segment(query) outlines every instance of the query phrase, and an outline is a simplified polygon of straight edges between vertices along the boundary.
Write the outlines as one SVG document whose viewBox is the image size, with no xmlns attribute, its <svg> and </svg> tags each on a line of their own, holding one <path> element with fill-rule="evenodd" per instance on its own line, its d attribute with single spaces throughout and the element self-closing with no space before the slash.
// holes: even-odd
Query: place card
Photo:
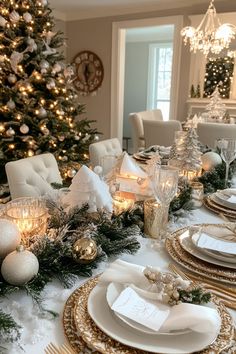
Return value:
<svg viewBox="0 0 236 354">
<path fill-rule="evenodd" d="M 144 326 L 153 330 L 158 331 L 166 320 L 169 315 L 170 311 L 170 307 L 168 305 L 162 304 L 156 301 L 148 300 L 140 297 L 132 288 L 128 287 L 122 291 L 111 307 L 113 311 L 130 319 Z"/>
<path fill-rule="evenodd" d="M 231 242 L 214 238 L 207 234 L 203 232 L 200 235 L 198 234 L 193 235 L 192 238 L 195 244 L 200 248 L 209 249 L 207 250 L 212 250 L 225 253 L 230 254 L 236 255 L 236 242 Z"/>
</svg>

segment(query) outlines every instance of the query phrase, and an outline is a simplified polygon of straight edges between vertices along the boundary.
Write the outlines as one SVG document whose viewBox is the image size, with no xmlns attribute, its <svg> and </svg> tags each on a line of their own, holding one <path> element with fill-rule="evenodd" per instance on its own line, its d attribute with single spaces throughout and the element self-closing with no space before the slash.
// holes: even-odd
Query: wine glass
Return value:
<svg viewBox="0 0 236 354">
<path fill-rule="evenodd" d="M 227 188 L 228 184 L 229 167 L 231 162 L 233 162 L 236 157 L 236 141 L 235 139 L 226 138 L 218 140 L 218 145 L 221 150 L 221 156 L 226 165 L 225 180 L 225 188 Z"/>
<path fill-rule="evenodd" d="M 159 166 L 161 167 L 156 167 L 151 178 L 151 183 L 154 195 L 157 201 L 161 204 L 162 214 L 162 219 L 160 227 L 161 228 L 160 233 L 161 237 L 166 234 L 166 228 L 168 221 L 168 215 L 170 203 L 175 196 L 177 191 L 178 185 L 179 170 L 175 168 L 170 166 Z"/>
</svg>

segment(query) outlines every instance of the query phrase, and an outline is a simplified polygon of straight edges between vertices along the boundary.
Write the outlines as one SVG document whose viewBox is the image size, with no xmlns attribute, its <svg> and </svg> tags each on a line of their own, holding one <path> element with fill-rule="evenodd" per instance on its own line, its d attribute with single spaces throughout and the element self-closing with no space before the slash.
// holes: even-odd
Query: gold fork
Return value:
<svg viewBox="0 0 236 354">
<path fill-rule="evenodd" d="M 203 280 L 197 278 L 191 274 L 187 274 L 181 270 L 173 264 L 169 264 L 169 269 L 174 273 L 182 278 L 186 280 L 189 280 L 202 285 L 213 293 L 218 296 L 225 305 L 225 306 L 229 307 L 233 309 L 236 309 L 236 296 L 230 292 L 224 291 L 224 292 L 220 289 L 219 289 L 217 285 L 212 285 L 208 283 Z"/>
<path fill-rule="evenodd" d="M 74 354 L 74 351 L 66 344 L 61 345 L 63 346 L 57 346 L 51 342 L 51 343 L 48 344 L 45 350 L 45 354 Z"/>
</svg>

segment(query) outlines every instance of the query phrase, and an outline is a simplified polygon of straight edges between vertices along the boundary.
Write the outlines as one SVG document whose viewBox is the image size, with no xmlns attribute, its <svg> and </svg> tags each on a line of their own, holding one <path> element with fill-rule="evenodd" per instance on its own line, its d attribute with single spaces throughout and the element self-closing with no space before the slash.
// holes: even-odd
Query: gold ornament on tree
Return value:
<svg viewBox="0 0 236 354">
<path fill-rule="evenodd" d="M 72 253 L 74 259 L 77 263 L 86 264 L 90 263 L 94 261 L 97 255 L 97 246 L 95 242 L 95 241 L 90 238 L 86 237 L 85 237 L 76 241 L 73 246 Z"/>
</svg>

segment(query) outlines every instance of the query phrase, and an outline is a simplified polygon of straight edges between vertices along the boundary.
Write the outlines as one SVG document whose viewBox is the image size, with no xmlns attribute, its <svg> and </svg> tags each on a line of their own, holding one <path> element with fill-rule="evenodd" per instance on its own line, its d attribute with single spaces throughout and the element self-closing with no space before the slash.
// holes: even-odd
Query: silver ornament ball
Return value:
<svg viewBox="0 0 236 354">
<path fill-rule="evenodd" d="M 20 127 L 20 132 L 23 134 L 27 134 L 29 132 L 29 128 L 26 124 L 22 124 Z"/>
<path fill-rule="evenodd" d="M 10 109 L 14 109 L 15 107 L 15 103 L 11 98 L 7 103 L 7 107 Z"/>
<path fill-rule="evenodd" d="M 17 80 L 17 79 L 16 75 L 12 74 L 11 73 L 8 77 L 8 82 L 12 84 L 14 84 Z"/>
<path fill-rule="evenodd" d="M 76 170 L 72 168 L 73 169 L 68 170 L 67 173 L 68 177 L 73 178 L 75 176 L 76 172 Z"/>
<path fill-rule="evenodd" d="M 15 132 L 13 128 L 12 127 L 8 127 L 10 128 L 6 131 L 6 135 L 10 137 L 14 136 L 15 134 Z"/>
</svg>

